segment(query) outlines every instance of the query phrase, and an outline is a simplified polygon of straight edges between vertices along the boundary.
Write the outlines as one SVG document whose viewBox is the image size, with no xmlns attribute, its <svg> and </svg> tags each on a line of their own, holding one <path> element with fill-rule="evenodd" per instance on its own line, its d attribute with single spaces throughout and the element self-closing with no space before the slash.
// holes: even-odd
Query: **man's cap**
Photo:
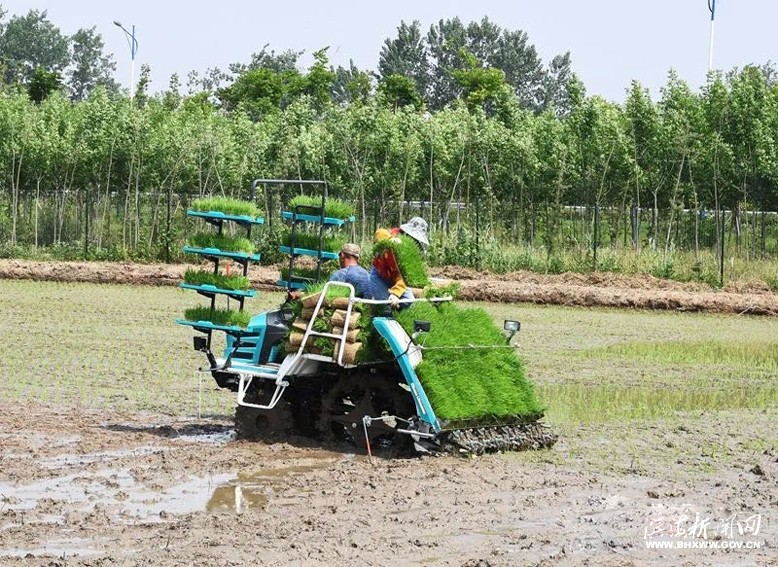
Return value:
<svg viewBox="0 0 778 567">
<path fill-rule="evenodd" d="M 421 244 L 426 247 L 429 246 L 429 241 L 427 235 L 428 224 L 422 217 L 412 217 L 407 223 L 400 225 L 400 229 L 406 234 Z"/>
<path fill-rule="evenodd" d="M 344 254 L 359 258 L 361 254 L 361 249 L 357 244 L 351 243 L 346 243 L 341 248 L 340 252 Z"/>
</svg>

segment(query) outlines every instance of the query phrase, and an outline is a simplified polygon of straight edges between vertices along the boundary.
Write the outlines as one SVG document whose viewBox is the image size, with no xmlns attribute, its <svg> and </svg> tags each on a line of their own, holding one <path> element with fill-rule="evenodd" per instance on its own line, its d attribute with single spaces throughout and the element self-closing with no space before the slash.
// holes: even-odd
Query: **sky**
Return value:
<svg viewBox="0 0 778 567">
<path fill-rule="evenodd" d="M 589 94 L 598 94 L 610 100 L 623 101 L 630 82 L 637 79 L 657 96 L 671 67 L 695 89 L 703 83 L 707 73 L 710 19 L 707 0 L 476 0 L 317 1 L 313 0 L 273 1 L 137 0 L 0 0 L 10 14 L 24 14 L 30 9 L 44 9 L 64 33 L 71 34 L 81 27 L 96 26 L 117 63 L 116 79 L 127 87 L 130 77 L 130 50 L 123 33 L 112 23 L 116 19 L 129 29 L 134 23 L 139 46 L 135 73 L 144 62 L 152 67 L 152 91 L 165 89 L 172 73 L 178 73 L 183 84 L 189 70 L 203 71 L 214 66 L 225 68 L 231 62 L 246 62 L 267 43 L 278 52 L 291 48 L 307 52 L 300 63 L 307 68 L 313 51 L 328 45 L 331 64 L 347 66 L 351 58 L 359 68 L 375 70 L 383 39 L 394 36 L 399 21 L 420 20 L 423 31 L 439 19 L 458 16 L 464 23 L 486 17 L 502 27 L 526 31 L 545 63 L 558 53 L 571 52 L 574 71 L 581 77 Z M 716 0 L 714 68 L 727 70 L 751 63 L 778 62 L 778 45 L 774 31 L 778 16 L 778 0 Z"/>
</svg>

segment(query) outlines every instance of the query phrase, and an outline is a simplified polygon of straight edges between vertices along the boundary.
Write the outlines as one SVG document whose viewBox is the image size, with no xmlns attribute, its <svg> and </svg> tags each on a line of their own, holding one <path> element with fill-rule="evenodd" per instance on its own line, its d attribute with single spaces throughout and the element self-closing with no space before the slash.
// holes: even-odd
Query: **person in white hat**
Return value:
<svg viewBox="0 0 778 567">
<path fill-rule="evenodd" d="M 426 250 L 429 245 L 429 241 L 427 236 L 428 224 L 422 217 L 413 217 L 407 222 L 400 225 L 399 229 L 404 233 L 412 238 L 421 246 L 422 250 Z"/>
</svg>

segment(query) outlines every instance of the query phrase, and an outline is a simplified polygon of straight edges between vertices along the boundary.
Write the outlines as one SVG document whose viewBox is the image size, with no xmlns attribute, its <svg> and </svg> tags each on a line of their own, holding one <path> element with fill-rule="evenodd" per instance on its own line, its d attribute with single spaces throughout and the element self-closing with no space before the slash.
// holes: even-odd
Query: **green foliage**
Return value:
<svg viewBox="0 0 778 567">
<path fill-rule="evenodd" d="M 107 87 L 111 90 L 115 90 L 116 86 L 111 74 L 116 70 L 116 65 L 111 54 L 104 54 L 104 43 L 100 34 L 96 32 L 95 26 L 85 29 L 80 29 L 70 38 L 72 43 L 71 69 L 68 75 L 72 98 L 76 100 L 83 100 L 97 87 L 101 85 Z"/>
<path fill-rule="evenodd" d="M 280 73 L 264 68 L 260 68 L 248 71 L 240 76 L 233 84 L 219 91 L 218 96 L 228 110 L 243 109 L 256 119 L 278 110 L 284 98 L 300 92 L 302 79 L 297 71 L 285 71 Z"/>
<path fill-rule="evenodd" d="M 423 360 L 416 370 L 435 412 L 441 419 L 454 422 L 476 420 L 487 421 L 491 418 L 534 417 L 542 413 L 542 409 L 534 394 L 531 383 L 525 378 L 523 365 L 513 348 L 448 348 L 444 347 L 491 346 L 505 346 L 505 339 L 486 311 L 479 308 L 463 309 L 447 302 L 436 307 L 428 303 L 417 303 L 395 315 L 397 319 L 409 333 L 413 332 L 413 320 L 423 320 L 431 322 L 431 331 L 422 338 L 424 346 L 429 348 L 423 352 Z"/>
<path fill-rule="evenodd" d="M 0 38 L 0 58 L 3 62 L 3 71 L 5 75 L 5 82 L 10 84 L 15 83 L 29 84 L 38 68 L 50 73 L 61 73 L 69 64 L 68 39 L 48 18 L 46 10 L 41 11 L 33 9 L 23 16 L 15 15 L 2 27 Z"/>
<path fill-rule="evenodd" d="M 229 309 L 219 309 L 217 308 L 212 310 L 208 307 L 196 307 L 185 310 L 185 320 L 192 321 L 209 321 L 217 325 L 234 326 L 244 328 L 249 324 L 251 316 L 249 312 Z"/>
<path fill-rule="evenodd" d="M 344 219 L 354 215 L 354 208 L 352 204 L 336 198 L 328 198 L 325 203 L 325 212 L 324 216 L 333 218 Z M 288 209 L 293 211 L 296 206 L 309 206 L 319 208 L 321 207 L 321 198 L 316 196 L 299 195 L 292 198 L 288 204 Z"/>
<path fill-rule="evenodd" d="M 294 247 L 312 250 L 320 250 L 320 238 L 318 233 L 312 233 L 300 231 L 295 231 L 295 240 Z M 346 238 L 339 234 L 329 234 L 325 233 L 321 249 L 324 251 L 338 252 L 342 246 L 346 243 Z M 285 232 L 283 236 L 283 244 L 287 246 L 291 246 L 291 232 Z"/>
<path fill-rule="evenodd" d="M 408 286 L 418 288 L 425 288 L 430 282 L 425 263 L 418 246 L 412 238 L 402 234 L 391 238 L 381 240 L 374 244 L 373 251 L 375 255 L 387 249 L 391 249 L 393 251 L 404 280 Z"/>
<path fill-rule="evenodd" d="M 453 70 L 452 75 L 458 85 L 462 90 L 462 96 L 470 109 L 482 108 L 485 103 L 496 101 L 503 93 L 506 85 L 504 72 L 499 69 L 482 67 L 472 53 L 462 49 L 462 56 L 465 62 L 465 68 Z"/>
<path fill-rule="evenodd" d="M 378 90 L 379 97 L 384 101 L 387 106 L 396 109 L 408 106 L 418 109 L 422 108 L 423 102 L 417 91 L 416 86 L 412 79 L 399 74 L 394 74 L 387 77 L 379 83 Z"/>
<path fill-rule="evenodd" d="M 231 275 L 215 274 L 211 271 L 202 270 L 186 269 L 184 276 L 184 282 L 195 285 L 212 285 L 222 289 L 237 290 L 245 290 L 250 288 L 250 282 L 248 278 L 240 275 Z"/>
<path fill-rule="evenodd" d="M 62 82 L 59 73 L 55 72 L 49 72 L 41 68 L 37 68 L 33 73 L 27 88 L 30 99 L 36 103 L 40 103 L 52 93 L 62 88 Z"/>
<path fill-rule="evenodd" d="M 201 232 L 193 234 L 189 237 L 188 241 L 191 246 L 202 248 L 216 248 L 223 251 L 238 252 L 249 254 L 254 253 L 254 244 L 248 239 L 244 237 L 234 236 L 230 236 L 225 234 L 219 235 L 213 232 Z"/>
<path fill-rule="evenodd" d="M 446 297 L 457 298 L 459 294 L 461 285 L 457 282 L 453 282 L 442 286 L 429 286 L 424 289 L 424 298 L 428 299 Z"/>
<path fill-rule="evenodd" d="M 257 217 L 261 214 L 259 208 L 253 203 L 238 199 L 222 197 L 209 197 L 195 200 L 191 203 L 190 208 L 195 211 L 206 212 L 216 211 L 231 215 L 242 216 Z"/>
</svg>

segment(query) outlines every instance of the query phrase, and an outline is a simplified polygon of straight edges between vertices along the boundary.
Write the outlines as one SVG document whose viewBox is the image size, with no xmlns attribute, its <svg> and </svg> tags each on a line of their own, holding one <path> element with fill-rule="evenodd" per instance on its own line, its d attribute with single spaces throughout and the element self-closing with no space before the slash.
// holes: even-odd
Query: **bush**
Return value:
<svg viewBox="0 0 778 567">
<path fill-rule="evenodd" d="M 675 274 L 673 261 L 668 259 L 669 260 L 662 260 L 655 264 L 651 269 L 650 274 L 658 278 L 668 279 L 672 279 Z"/>
</svg>

